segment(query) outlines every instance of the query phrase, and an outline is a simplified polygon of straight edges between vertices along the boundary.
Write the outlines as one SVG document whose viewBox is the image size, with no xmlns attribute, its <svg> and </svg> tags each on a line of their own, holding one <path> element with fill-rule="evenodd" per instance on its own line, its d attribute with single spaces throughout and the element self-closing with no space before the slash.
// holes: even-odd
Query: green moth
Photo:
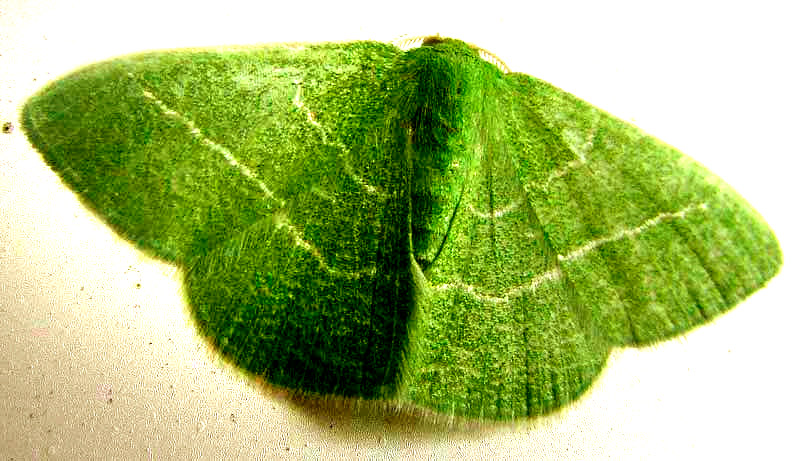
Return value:
<svg viewBox="0 0 800 461">
<path fill-rule="evenodd" d="M 186 296 L 200 332 L 238 367 L 275 385 L 310 395 L 331 395 L 376 400 L 444 415 L 487 420 L 508 420 L 544 414 L 579 397 L 599 374 L 612 347 L 645 345 L 686 332 L 736 305 L 777 273 L 783 261 L 778 241 L 762 218 L 729 186 L 680 152 L 548 83 L 508 70 L 492 55 L 458 40 L 430 37 L 411 50 L 376 42 L 300 44 L 154 52 L 122 57 L 90 66 L 51 82 L 22 108 L 23 130 L 47 163 L 112 228 L 147 253 L 182 267 Z"/>
</svg>

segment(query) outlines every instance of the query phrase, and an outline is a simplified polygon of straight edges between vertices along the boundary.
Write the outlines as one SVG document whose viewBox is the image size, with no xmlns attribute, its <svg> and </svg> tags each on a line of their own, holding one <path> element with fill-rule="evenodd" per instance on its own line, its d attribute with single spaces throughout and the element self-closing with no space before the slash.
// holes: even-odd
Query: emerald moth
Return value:
<svg viewBox="0 0 800 461">
<path fill-rule="evenodd" d="M 187 301 L 199 332 L 237 367 L 276 386 L 308 395 L 354 397 L 466 419 L 511 420 L 545 414 L 578 398 L 599 374 L 612 348 L 645 345 L 679 335 L 720 315 L 760 288 L 781 268 L 782 256 L 776 237 L 758 213 L 725 183 L 682 153 L 636 128 L 539 79 L 509 71 L 494 55 L 457 40 L 429 36 L 410 49 L 372 41 L 159 51 L 121 57 L 82 68 L 51 83 L 29 99 L 22 109 L 22 126 L 31 143 L 66 184 L 113 229 L 144 252 L 181 267 Z"/>
</svg>

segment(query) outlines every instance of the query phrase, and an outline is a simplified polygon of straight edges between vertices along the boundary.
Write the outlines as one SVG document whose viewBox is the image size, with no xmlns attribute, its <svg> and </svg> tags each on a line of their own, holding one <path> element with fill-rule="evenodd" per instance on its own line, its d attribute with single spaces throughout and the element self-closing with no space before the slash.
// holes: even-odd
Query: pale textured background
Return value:
<svg viewBox="0 0 800 461">
<path fill-rule="evenodd" d="M 86 211 L 30 147 L 20 130 L 0 137 L 0 454 L 3 459 L 52 459 L 409 458 L 513 458 L 572 459 L 785 458 L 796 454 L 796 384 L 798 305 L 796 293 L 798 244 L 796 160 L 798 153 L 797 35 L 789 2 L 723 2 L 701 6 L 696 2 L 670 2 L 657 9 L 634 2 L 602 2 L 602 6 L 557 2 L 411 2 L 384 6 L 382 2 L 260 2 L 254 7 L 244 2 L 94 1 L 0 1 L 0 121 L 14 121 L 24 100 L 47 82 L 82 65 L 126 53 L 161 48 L 267 42 L 366 39 L 390 40 L 402 34 L 439 33 L 468 40 L 496 53 L 514 69 L 543 78 L 640 127 L 695 157 L 739 190 L 765 217 L 781 239 L 787 261 L 782 272 L 768 287 L 713 324 L 655 348 L 617 351 L 590 392 L 575 404 L 555 414 L 513 427 L 454 430 L 380 414 L 337 414 L 302 407 L 276 395 L 265 395 L 208 357 L 181 302 L 180 279 L 171 266 L 145 258 Z"/>
</svg>

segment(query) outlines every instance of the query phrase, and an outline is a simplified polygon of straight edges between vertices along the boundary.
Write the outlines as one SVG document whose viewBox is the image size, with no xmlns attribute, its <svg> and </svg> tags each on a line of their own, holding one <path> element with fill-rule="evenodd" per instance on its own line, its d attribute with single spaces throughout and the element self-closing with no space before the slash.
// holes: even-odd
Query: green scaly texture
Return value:
<svg viewBox="0 0 800 461">
<path fill-rule="evenodd" d="M 407 52 L 383 43 L 287 44 L 238 48 L 174 50 L 126 56 L 86 67 L 49 83 L 22 107 L 23 130 L 47 163 L 90 209 L 139 249 L 182 268 L 187 301 L 199 332 L 222 354 L 251 375 L 305 394 L 356 397 L 426 409 L 437 414 L 486 420 L 510 420 L 547 413 L 578 398 L 598 375 L 612 348 L 650 344 L 688 331 L 736 305 L 777 273 L 783 260 L 777 239 L 761 217 L 724 182 L 675 149 L 571 95 L 525 74 L 505 74 L 481 59 L 473 47 L 454 39 L 428 38 L 422 47 Z"/>
</svg>

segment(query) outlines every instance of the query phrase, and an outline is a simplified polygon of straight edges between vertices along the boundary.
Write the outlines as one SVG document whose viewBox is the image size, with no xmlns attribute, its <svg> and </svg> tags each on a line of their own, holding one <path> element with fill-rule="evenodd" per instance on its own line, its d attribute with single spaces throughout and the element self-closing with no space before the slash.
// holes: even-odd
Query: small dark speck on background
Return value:
<svg viewBox="0 0 800 461">
<path fill-rule="evenodd" d="M 9 134 L 13 132 L 15 127 L 14 126 L 12 122 L 4 122 L 2 126 L 2 132 L 5 134 Z"/>
</svg>

